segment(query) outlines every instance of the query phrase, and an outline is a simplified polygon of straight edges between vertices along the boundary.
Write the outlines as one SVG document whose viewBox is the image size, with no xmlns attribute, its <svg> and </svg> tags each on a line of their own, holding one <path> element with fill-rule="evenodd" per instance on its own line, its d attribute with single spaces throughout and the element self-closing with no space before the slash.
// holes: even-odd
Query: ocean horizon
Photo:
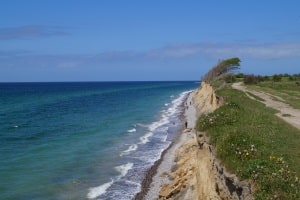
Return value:
<svg viewBox="0 0 300 200">
<path fill-rule="evenodd" d="M 161 154 L 174 140 L 183 124 L 180 118 L 184 109 L 182 104 L 188 93 L 198 87 L 201 82 L 195 81 L 130 81 L 92 82 L 30 82 L 0 83 L 0 175 L 2 182 L 0 186 L 1 199 L 126 199 L 132 199 L 140 190 L 142 181 L 147 170 L 160 158 Z"/>
</svg>

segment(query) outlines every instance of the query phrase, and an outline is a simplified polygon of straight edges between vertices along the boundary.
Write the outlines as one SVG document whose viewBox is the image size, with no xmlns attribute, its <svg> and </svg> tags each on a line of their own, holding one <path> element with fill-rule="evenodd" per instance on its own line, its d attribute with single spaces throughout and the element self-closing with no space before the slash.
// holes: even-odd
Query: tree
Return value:
<svg viewBox="0 0 300 200">
<path fill-rule="evenodd" d="M 225 60 L 222 60 L 215 66 L 203 77 L 202 81 L 208 82 L 212 82 L 213 81 L 217 78 L 223 75 L 234 71 L 240 68 L 240 62 L 241 62 L 239 58 L 235 57 L 234 58 L 230 58 Z"/>
<path fill-rule="evenodd" d="M 244 74 L 242 73 L 238 73 L 236 76 L 236 78 L 244 78 Z"/>
<path fill-rule="evenodd" d="M 245 75 L 244 78 L 244 83 L 247 84 L 257 84 L 258 82 L 258 80 L 256 76 L 252 74 L 250 75 Z"/>
<path fill-rule="evenodd" d="M 280 82 L 282 78 L 282 76 L 280 75 L 275 74 L 274 76 L 273 74 L 273 81 L 276 82 Z"/>
<path fill-rule="evenodd" d="M 226 74 L 224 78 L 225 82 L 228 83 L 234 83 L 236 80 L 236 78 L 234 74 Z"/>
</svg>

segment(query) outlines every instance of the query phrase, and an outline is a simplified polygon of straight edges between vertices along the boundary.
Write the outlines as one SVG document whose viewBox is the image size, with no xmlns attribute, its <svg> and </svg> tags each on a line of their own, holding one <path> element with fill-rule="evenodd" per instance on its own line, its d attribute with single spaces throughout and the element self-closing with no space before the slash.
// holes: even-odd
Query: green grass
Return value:
<svg viewBox="0 0 300 200">
<path fill-rule="evenodd" d="M 295 108 L 300 109 L 300 86 L 295 83 L 297 82 L 293 81 L 289 81 L 285 80 L 284 81 L 278 82 L 267 81 L 265 82 L 261 82 L 256 85 L 247 85 L 248 88 L 256 90 L 261 90 L 276 96 L 278 96 L 285 100 L 285 102 L 291 105 L 291 106 Z"/>
<path fill-rule="evenodd" d="M 228 86 L 218 92 L 218 95 L 224 97 L 226 103 L 214 112 L 210 114 L 200 117 L 197 122 L 197 129 L 200 131 L 206 131 L 210 138 L 211 143 L 215 146 L 217 156 L 223 163 L 228 170 L 236 174 L 242 179 L 246 179 L 251 180 L 254 184 L 256 189 L 255 196 L 256 199 L 300 199 L 300 184 L 299 180 L 300 174 L 300 150 L 299 146 L 300 142 L 300 131 L 285 122 L 274 115 L 276 111 L 270 108 L 266 107 L 260 102 L 250 99 L 242 92 L 232 89 Z"/>
</svg>

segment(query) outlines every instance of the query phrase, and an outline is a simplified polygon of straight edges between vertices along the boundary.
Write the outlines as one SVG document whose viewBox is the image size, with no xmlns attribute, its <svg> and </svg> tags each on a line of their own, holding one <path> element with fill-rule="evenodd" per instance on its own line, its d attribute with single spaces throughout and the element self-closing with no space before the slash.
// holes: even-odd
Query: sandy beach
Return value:
<svg viewBox="0 0 300 200">
<path fill-rule="evenodd" d="M 192 100 L 193 92 L 191 92 L 188 96 L 185 103 L 184 104 L 185 108 L 184 113 L 184 119 L 186 120 L 187 124 L 187 128 L 182 131 L 179 136 L 174 143 L 164 154 L 158 167 L 157 166 L 156 174 L 153 176 L 149 191 L 148 191 L 143 199 L 150 200 L 158 199 L 161 188 L 164 184 L 169 184 L 170 182 L 168 174 L 171 174 L 175 165 L 176 165 L 175 159 L 176 157 L 176 150 L 184 144 L 189 140 L 192 139 L 194 134 L 193 129 L 195 125 L 196 119 L 196 111 L 192 103 L 191 104 Z"/>
</svg>

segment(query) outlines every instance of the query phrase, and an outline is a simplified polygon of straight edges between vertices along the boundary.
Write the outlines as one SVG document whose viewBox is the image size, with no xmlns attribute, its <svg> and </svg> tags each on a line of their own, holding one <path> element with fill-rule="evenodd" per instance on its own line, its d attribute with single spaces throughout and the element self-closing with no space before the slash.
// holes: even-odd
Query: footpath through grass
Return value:
<svg viewBox="0 0 300 200">
<path fill-rule="evenodd" d="M 293 107 L 299 109 L 300 109 L 300 86 L 293 81 L 284 80 L 280 82 L 275 82 L 269 81 L 261 82 L 255 85 L 247 85 L 248 88 L 260 91 L 264 91 L 273 95 L 278 96 L 285 100 L 285 102 L 289 104 Z"/>
<path fill-rule="evenodd" d="M 200 117 L 197 122 L 197 129 L 200 131 L 206 131 L 210 138 L 210 142 L 215 146 L 217 156 L 223 163 L 227 169 L 241 178 L 251 180 L 254 184 L 256 189 L 255 194 L 255 199 L 300 199 L 300 150 L 299 146 L 300 142 L 300 131 L 285 122 L 274 115 L 276 111 L 270 108 L 265 107 L 262 103 L 251 99 L 242 92 L 233 89 L 228 85 L 220 91 L 218 91 L 218 95 L 224 97 L 225 104 L 214 112 L 205 116 Z"/>
</svg>

